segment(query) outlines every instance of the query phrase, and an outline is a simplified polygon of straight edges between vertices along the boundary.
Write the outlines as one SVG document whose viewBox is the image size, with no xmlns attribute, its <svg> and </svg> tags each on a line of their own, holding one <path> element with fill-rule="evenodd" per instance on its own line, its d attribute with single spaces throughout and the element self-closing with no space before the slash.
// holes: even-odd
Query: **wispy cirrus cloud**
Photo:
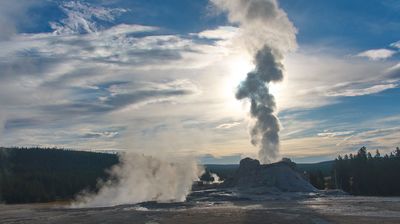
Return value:
<svg viewBox="0 0 400 224">
<path fill-rule="evenodd" d="M 365 57 L 371 60 L 381 60 L 386 59 L 391 57 L 398 52 L 393 50 L 387 49 L 372 49 L 370 50 L 364 51 L 357 54 L 356 56 L 361 57 Z"/>
<path fill-rule="evenodd" d="M 372 49 L 364 51 L 361 52 L 356 55 L 358 57 L 364 57 L 369 59 L 373 61 L 383 60 L 391 58 L 393 56 L 399 52 L 398 50 L 400 49 L 400 41 L 399 41 L 391 43 L 387 48 Z M 390 48 L 392 49 L 387 49 Z"/>
<path fill-rule="evenodd" d="M 317 134 L 318 136 L 323 137 L 329 137 L 346 136 L 350 135 L 355 132 L 353 131 L 344 131 L 332 132 L 328 130 Z"/>
<path fill-rule="evenodd" d="M 68 17 L 63 19 L 58 22 L 50 22 L 50 26 L 54 31 L 55 34 L 64 34 L 87 33 L 93 33 L 98 31 L 104 28 L 95 21 L 98 20 L 105 22 L 111 22 L 118 16 L 123 13 L 127 12 L 128 10 L 121 8 L 107 8 L 99 6 L 93 6 L 87 3 L 79 1 L 66 1 L 61 3 L 60 7 L 64 13 Z"/>
<path fill-rule="evenodd" d="M 158 27 L 146 26 L 135 24 L 112 24 L 113 20 L 127 9 L 110 9 L 77 1 L 63 2 L 60 6 L 66 17 L 52 23 L 53 32 L 45 33 L 18 34 L 8 41 L 0 42 L 0 46 L 4 49 L 0 54 L 0 68 L 2 72 L 0 78 L 0 101 L 9 116 L 4 116 L 5 132 L 5 145 L 21 144 L 26 145 L 57 145 L 67 147 L 73 142 L 75 148 L 91 148 L 95 146 L 102 148 L 126 148 L 133 143 L 122 140 L 134 137 L 140 141 L 148 141 L 150 137 L 140 138 L 140 130 L 162 120 L 171 120 L 168 125 L 174 126 L 175 116 L 183 119 L 194 118 L 200 116 L 213 118 L 209 128 L 215 127 L 215 122 L 224 118 L 219 112 L 224 105 L 222 101 L 210 102 L 201 90 L 205 84 L 214 89 L 218 86 L 205 69 L 227 55 L 220 48 L 210 43 L 197 42 L 186 36 L 175 34 L 161 34 Z M 127 127 L 132 125 L 139 131 L 132 132 Z M 121 128 L 115 130 L 109 127 L 111 123 Z M 201 112 L 206 105 L 210 108 L 205 113 Z M 136 122 L 139 120 L 148 120 L 144 123 Z M 55 138 L 47 138 L 50 133 Z M 88 129 L 81 132 L 83 126 Z M 197 128 L 189 126 L 181 128 Z M 186 147 L 199 147 L 191 145 Z"/>
<path fill-rule="evenodd" d="M 230 26 L 220 26 L 215 29 L 205 30 L 200 32 L 196 34 L 193 34 L 201 38 L 212 39 L 231 39 L 237 35 L 238 33 L 239 28 Z"/>
<path fill-rule="evenodd" d="M 387 90 L 391 89 L 396 88 L 400 85 L 396 83 L 388 83 L 386 84 L 378 84 L 370 86 L 368 86 L 364 88 L 360 88 L 355 85 L 351 88 L 348 89 L 344 88 L 336 88 L 340 90 L 331 90 L 326 94 L 329 96 L 335 96 L 333 97 L 343 96 L 347 97 L 358 96 L 368 95 L 378 93 Z"/>
<path fill-rule="evenodd" d="M 391 47 L 395 48 L 400 49 L 400 40 L 396 42 L 390 44 Z"/>
<path fill-rule="evenodd" d="M 224 123 L 217 126 L 216 129 L 230 129 L 237 126 L 241 124 L 240 122 L 234 122 L 230 123 Z"/>
<path fill-rule="evenodd" d="M 276 86 L 276 96 L 278 107 L 281 111 L 287 110 L 311 108 L 316 108 L 327 105 L 339 103 L 343 97 L 365 96 L 382 92 L 386 90 L 397 88 L 399 85 L 399 73 L 395 62 L 389 61 L 366 61 L 351 57 L 341 56 L 334 56 L 323 53 L 316 54 L 308 51 L 305 47 L 303 52 L 298 52 L 289 56 L 285 64 L 286 65 L 287 79 L 283 83 Z M 296 94 L 293 94 L 293 90 L 296 90 Z"/>
</svg>

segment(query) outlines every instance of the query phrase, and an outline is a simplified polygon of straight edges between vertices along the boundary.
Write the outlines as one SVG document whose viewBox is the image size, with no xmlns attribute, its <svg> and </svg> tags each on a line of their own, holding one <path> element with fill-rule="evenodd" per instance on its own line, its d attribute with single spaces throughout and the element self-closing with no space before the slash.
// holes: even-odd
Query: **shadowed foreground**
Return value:
<svg viewBox="0 0 400 224">
<path fill-rule="evenodd" d="M 329 197 L 302 199 L 286 199 L 262 201 L 241 200 L 235 201 L 195 201 L 182 203 L 166 204 L 145 203 L 138 205 L 127 205 L 105 208 L 70 209 L 51 204 L 0 205 L 0 223 L 29 223 L 33 224 L 40 223 L 94 223 L 145 223 L 149 224 L 162 223 L 259 223 L 376 223 L 400 223 L 400 198 L 354 197 L 345 196 L 341 197 Z"/>
</svg>

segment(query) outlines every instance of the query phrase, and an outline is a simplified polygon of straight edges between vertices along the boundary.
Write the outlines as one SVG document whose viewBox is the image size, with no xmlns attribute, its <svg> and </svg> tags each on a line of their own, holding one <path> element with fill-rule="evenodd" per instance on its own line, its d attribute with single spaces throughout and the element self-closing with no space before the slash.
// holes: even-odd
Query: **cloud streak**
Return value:
<svg viewBox="0 0 400 224">
<path fill-rule="evenodd" d="M 230 129 L 236 127 L 242 123 L 238 122 L 233 122 L 231 123 L 227 123 L 221 124 L 216 127 L 216 129 Z"/>
<path fill-rule="evenodd" d="M 117 16 L 128 11 L 126 9 L 118 8 L 106 8 L 98 6 L 92 6 L 86 3 L 79 1 L 67 1 L 62 3 L 60 7 L 67 17 L 63 19 L 58 22 L 50 22 L 50 26 L 54 31 L 55 34 L 63 35 L 67 34 L 88 33 L 93 33 L 97 32 L 102 29 L 94 20 L 99 20 L 105 22 L 112 22 Z"/>
<path fill-rule="evenodd" d="M 327 93 L 328 96 L 336 96 L 334 97 L 341 96 L 349 97 L 356 96 L 360 96 L 373 94 L 398 87 L 398 84 L 393 83 L 389 83 L 387 84 L 379 84 L 364 88 L 340 89 L 342 90 L 338 91 L 333 90 Z"/>
<path fill-rule="evenodd" d="M 356 55 L 359 57 L 365 57 L 370 59 L 371 60 L 381 60 L 389 58 L 393 56 L 396 52 L 397 51 L 386 49 L 373 49 L 369 50 L 366 51 L 362 52 Z"/>
</svg>

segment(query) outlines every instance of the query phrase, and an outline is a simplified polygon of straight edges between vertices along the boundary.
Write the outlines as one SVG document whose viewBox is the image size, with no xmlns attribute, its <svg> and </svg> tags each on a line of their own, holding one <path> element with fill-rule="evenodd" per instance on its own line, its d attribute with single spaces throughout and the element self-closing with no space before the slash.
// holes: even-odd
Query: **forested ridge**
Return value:
<svg viewBox="0 0 400 224">
<path fill-rule="evenodd" d="M 81 151 L 53 148 L 0 148 L 0 202 L 13 203 L 47 202 L 58 200 L 72 200 L 81 190 L 97 191 L 97 181 L 108 179 L 107 169 L 118 163 L 119 161 L 117 154 Z M 392 153 L 382 155 L 377 150 L 373 155 L 363 147 L 354 154 L 339 156 L 333 161 L 329 161 L 312 164 L 297 164 L 297 170 L 308 175 L 310 182 L 319 189 L 338 188 L 355 195 L 394 196 L 400 196 L 400 149 L 396 148 Z M 229 165 L 205 165 L 206 171 L 218 174 L 221 179 L 225 179 L 234 174 L 238 167 L 237 163 Z"/>
<path fill-rule="evenodd" d="M 79 151 L 53 148 L 0 148 L 0 202 L 11 203 L 44 202 L 59 200 L 68 200 L 73 198 L 76 194 L 85 189 L 92 191 L 96 191 L 97 179 L 107 179 L 107 174 L 106 170 L 119 162 L 117 154 Z"/>
<path fill-rule="evenodd" d="M 338 188 L 355 195 L 393 196 L 400 196 L 400 150 L 398 147 L 391 153 L 383 155 L 377 149 L 374 155 L 367 151 L 366 147 L 362 147 L 356 154 L 351 154 L 338 157 L 335 161 L 332 173 L 332 177 L 334 177 Z"/>
</svg>

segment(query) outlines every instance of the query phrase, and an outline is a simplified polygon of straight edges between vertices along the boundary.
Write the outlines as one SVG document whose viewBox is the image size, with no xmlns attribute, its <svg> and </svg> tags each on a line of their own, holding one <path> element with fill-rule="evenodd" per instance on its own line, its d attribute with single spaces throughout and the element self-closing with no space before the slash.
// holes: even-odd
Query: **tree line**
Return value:
<svg viewBox="0 0 400 224">
<path fill-rule="evenodd" d="M 361 147 L 356 154 L 352 154 L 341 156 L 340 155 L 335 159 L 332 173 L 332 177 L 336 187 L 355 195 L 396 196 L 400 196 L 400 150 L 398 147 L 391 153 L 383 155 L 382 156 L 378 149 L 373 156 L 365 147 Z"/>
<path fill-rule="evenodd" d="M 0 202 L 13 203 L 46 202 L 58 200 L 71 200 L 84 189 L 96 193 L 98 180 L 106 180 L 108 176 L 107 170 L 120 161 L 117 154 L 91 152 L 52 148 L 0 148 Z M 335 160 L 314 164 L 298 164 L 299 171 L 308 173 L 310 182 L 319 189 L 338 188 L 355 195 L 400 196 L 400 149 L 396 148 L 393 152 L 383 155 L 377 150 L 373 155 L 367 151 L 366 147 L 362 147 L 357 153 L 339 156 Z M 206 165 L 207 169 L 224 179 L 233 174 L 237 169 L 238 165 Z M 213 179 L 205 175 L 203 179 Z"/>
<path fill-rule="evenodd" d="M 35 147 L 33 148 L 0 148 L 0 202 L 11 203 L 46 202 L 58 200 L 71 200 L 76 194 L 85 189 L 91 191 L 97 191 L 97 181 L 100 179 L 107 179 L 108 177 L 106 170 L 119 162 L 117 154 L 78 151 L 54 148 L 43 148 Z"/>
</svg>

